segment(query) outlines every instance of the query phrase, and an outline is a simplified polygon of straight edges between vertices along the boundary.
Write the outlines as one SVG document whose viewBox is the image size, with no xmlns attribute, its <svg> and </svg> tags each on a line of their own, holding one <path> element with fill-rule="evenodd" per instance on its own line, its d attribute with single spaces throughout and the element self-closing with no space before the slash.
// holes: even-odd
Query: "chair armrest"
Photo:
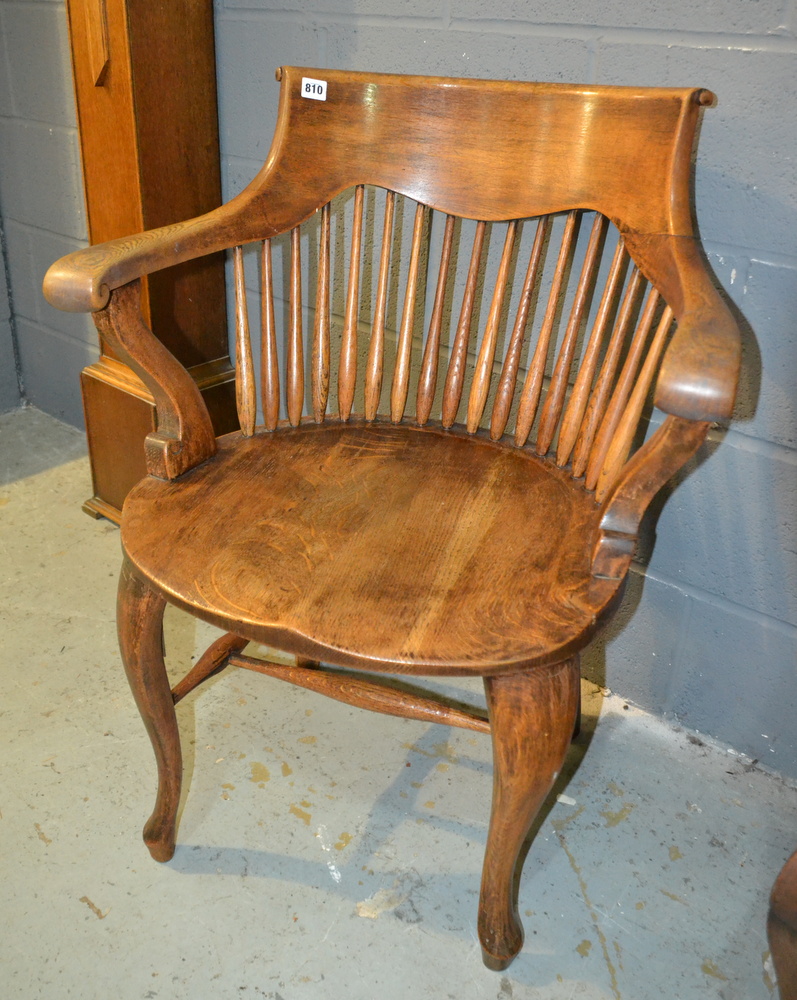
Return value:
<svg viewBox="0 0 797 1000">
<path fill-rule="evenodd" d="M 670 415 L 646 443 L 627 461 L 603 502 L 592 554 L 592 575 L 612 579 L 621 579 L 625 574 L 633 557 L 641 521 L 653 497 L 675 472 L 683 466 L 703 442 L 710 423 L 694 421 Z"/>
<path fill-rule="evenodd" d="M 216 452 L 216 439 L 205 404 L 195 382 L 186 370 L 154 335 L 142 318 L 140 307 L 141 293 L 140 280 L 135 280 L 113 291 L 107 307 L 94 313 L 95 323 L 102 336 L 141 379 L 154 396 L 158 423 L 157 430 L 148 434 L 145 443 L 146 462 L 149 474 L 164 479 L 173 479 L 209 458 Z"/>
<path fill-rule="evenodd" d="M 621 467 L 602 504 L 602 513 L 593 550 L 592 574 L 618 580 L 624 575 L 634 554 L 640 522 L 652 498 L 665 483 L 693 455 L 705 437 L 711 422 L 730 418 L 735 400 L 741 359 L 741 337 L 737 322 L 713 283 L 696 239 L 689 235 L 623 233 L 626 245 L 642 272 L 664 296 L 679 324 L 664 354 L 655 387 L 654 403 L 668 415 L 656 433 Z"/>
<path fill-rule="evenodd" d="M 732 414 L 741 363 L 741 337 L 738 325 L 726 303 L 715 287 L 699 244 L 694 236 L 682 235 L 623 233 L 626 246 L 644 274 L 657 287 L 673 310 L 678 326 L 664 356 L 656 385 L 655 402 L 660 409 L 675 416 L 710 422 L 728 419 Z"/>
<path fill-rule="evenodd" d="M 716 294 L 716 301 L 707 306 L 702 306 L 681 316 L 676 330 L 664 356 L 656 384 L 655 403 L 660 409 L 670 414 L 689 419 L 709 422 L 727 419 L 731 416 L 735 399 L 741 359 L 741 340 L 738 326 L 725 303 Z"/>
<path fill-rule="evenodd" d="M 230 204 L 193 219 L 81 249 L 58 260 L 47 271 L 43 284 L 44 296 L 50 304 L 59 309 L 72 312 L 94 312 L 105 308 L 114 289 L 155 271 L 224 249 L 234 242 L 229 233 L 231 217 Z"/>
<path fill-rule="evenodd" d="M 228 248 L 236 239 L 232 234 L 243 213 L 240 196 L 215 210 L 193 219 L 89 247 L 61 258 L 48 269 L 43 286 L 44 296 L 54 307 L 71 312 L 92 312 L 99 332 L 146 385 L 155 400 L 159 428 L 144 440 L 148 474 L 171 480 L 210 457 L 216 450 L 215 436 L 205 404 L 193 379 L 143 321 L 140 306 L 141 293 L 140 278 L 155 271 Z M 248 213 L 246 229 L 237 236 L 244 241 L 255 237 L 248 231 L 257 225 L 262 215 L 253 209 Z"/>
</svg>

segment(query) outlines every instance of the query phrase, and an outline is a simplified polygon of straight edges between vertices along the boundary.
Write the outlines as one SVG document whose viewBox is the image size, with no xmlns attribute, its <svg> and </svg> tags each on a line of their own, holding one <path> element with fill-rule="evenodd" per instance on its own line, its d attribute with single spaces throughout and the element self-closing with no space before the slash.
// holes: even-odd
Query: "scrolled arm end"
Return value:
<svg viewBox="0 0 797 1000">
<path fill-rule="evenodd" d="M 655 404 L 662 410 L 672 415 L 694 420 L 711 422 L 730 418 L 735 400 L 741 360 L 741 340 L 738 326 L 726 305 L 719 300 L 710 307 L 686 312 L 680 317 L 677 329 L 664 357 L 656 386 Z"/>
<path fill-rule="evenodd" d="M 230 244 L 227 229 L 234 212 L 230 204 L 203 216 L 87 247 L 63 257 L 51 266 L 44 279 L 43 290 L 46 300 L 55 307 L 70 312 L 97 312 L 108 306 L 111 291 L 156 271 L 223 249 Z"/>
<path fill-rule="evenodd" d="M 104 281 L 102 273 L 98 274 L 96 268 L 92 266 L 92 254 L 90 249 L 80 250 L 61 258 L 48 269 L 43 282 L 43 292 L 46 299 L 53 307 L 70 312 L 95 312 L 105 308 L 109 301 L 111 289 Z"/>
</svg>

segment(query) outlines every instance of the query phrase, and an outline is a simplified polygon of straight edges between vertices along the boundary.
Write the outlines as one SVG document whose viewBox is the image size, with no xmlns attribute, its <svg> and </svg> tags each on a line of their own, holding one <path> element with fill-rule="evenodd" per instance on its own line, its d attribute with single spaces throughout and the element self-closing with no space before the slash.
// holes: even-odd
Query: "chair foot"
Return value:
<svg viewBox="0 0 797 1000">
<path fill-rule="evenodd" d="M 162 625 L 165 600 L 140 577 L 129 560 L 125 559 L 120 576 L 117 610 L 119 644 L 129 684 L 153 746 L 158 769 L 158 790 L 154 811 L 144 826 L 143 837 L 152 857 L 161 862 L 170 860 L 175 850 L 176 819 L 182 779 L 182 758 L 173 699 L 164 663 Z"/>
<path fill-rule="evenodd" d="M 579 660 L 576 656 L 553 667 L 505 676 L 484 678 L 492 733 L 494 765 L 492 810 L 483 869 L 478 925 L 484 963 L 490 970 L 504 970 L 521 950 L 524 936 L 514 893 L 517 864 L 524 841 L 563 764 L 571 740 L 578 705 L 579 683 Z"/>
<path fill-rule="evenodd" d="M 489 971 L 499 972 L 503 971 L 509 967 L 522 947 L 523 941 L 523 933 L 521 926 L 520 936 L 520 940 L 516 948 L 508 958 L 499 958 L 488 953 L 483 946 L 481 950 L 483 963 Z"/>
</svg>

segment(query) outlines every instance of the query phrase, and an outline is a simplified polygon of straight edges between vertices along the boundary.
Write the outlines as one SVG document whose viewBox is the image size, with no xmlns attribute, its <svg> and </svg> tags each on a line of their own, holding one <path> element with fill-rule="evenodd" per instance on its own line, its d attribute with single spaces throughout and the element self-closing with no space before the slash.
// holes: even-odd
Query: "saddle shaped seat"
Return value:
<svg viewBox="0 0 797 1000">
<path fill-rule="evenodd" d="M 134 566 L 175 603 L 224 629 L 270 646 L 341 666 L 408 673 L 491 673 L 562 660 L 585 645 L 621 581 L 594 578 L 583 538 L 595 534 L 600 514 L 593 496 L 561 470 L 528 453 L 478 438 L 409 426 L 327 423 L 303 425 L 241 440 L 237 434 L 220 439 L 216 456 L 173 483 L 147 477 L 127 497 L 122 528 L 123 547 Z M 184 548 L 196 554 L 189 560 L 174 559 Z"/>
<path fill-rule="evenodd" d="M 579 655 L 621 595 L 643 516 L 654 495 L 697 450 L 710 424 L 731 414 L 740 359 L 739 330 L 704 265 L 691 218 L 690 159 L 699 116 L 713 95 L 696 88 L 643 89 L 394 76 L 283 67 L 276 134 L 265 166 L 242 193 L 206 216 L 79 251 L 52 265 L 44 289 L 53 306 L 91 312 L 109 351 L 129 364 L 156 400 L 159 427 L 145 439 L 148 473 L 124 502 L 117 624 L 123 663 L 156 756 L 159 791 L 143 837 L 154 859 L 167 862 L 174 853 L 183 768 L 175 703 L 213 674 L 230 665 L 272 675 L 363 708 L 490 733 L 494 752 L 493 799 L 482 874 L 478 927 L 486 965 L 506 968 L 524 943 L 514 887 L 525 838 L 562 765 L 579 715 Z M 231 252 L 239 432 L 216 439 L 205 404 L 191 377 L 147 328 L 140 309 L 148 275 L 219 251 Z M 173 689 L 165 672 L 162 619 L 169 602 L 224 631 Z M 382 673 L 482 676 L 488 715 L 379 678 Z M 287 653 L 296 663 L 245 654 L 251 640 Z M 654 404 L 660 412 L 649 435 L 644 421 Z"/>
</svg>

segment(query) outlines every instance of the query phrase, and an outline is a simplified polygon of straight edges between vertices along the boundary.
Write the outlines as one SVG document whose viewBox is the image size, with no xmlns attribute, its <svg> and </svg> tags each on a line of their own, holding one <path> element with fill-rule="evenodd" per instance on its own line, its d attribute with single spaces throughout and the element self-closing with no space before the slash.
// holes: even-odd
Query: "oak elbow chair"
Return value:
<svg viewBox="0 0 797 1000">
<path fill-rule="evenodd" d="M 157 757 L 159 794 L 143 835 L 153 857 L 164 862 L 173 855 L 182 763 L 174 702 L 227 664 L 251 668 L 372 710 L 491 733 L 495 783 L 477 920 L 486 965 L 505 968 L 522 947 L 523 935 L 512 887 L 522 843 L 564 760 L 578 712 L 579 654 L 618 602 L 643 516 L 656 491 L 695 453 L 711 422 L 731 414 L 740 357 L 739 330 L 702 264 L 691 217 L 690 161 L 700 109 L 714 96 L 701 89 L 644 89 L 409 77 L 284 67 L 275 137 L 266 163 L 251 184 L 229 203 L 199 218 L 79 251 L 54 264 L 45 280 L 45 296 L 60 309 L 92 311 L 100 331 L 154 393 L 159 427 L 145 439 L 148 473 L 123 506 L 118 628 L 125 668 Z M 191 378 L 142 323 L 140 279 L 155 270 L 220 250 L 232 251 L 239 431 L 217 438 Z M 168 602 L 225 631 L 172 691 L 162 653 L 162 615 Z M 386 672 L 408 675 L 483 676 L 489 717 L 379 683 Z M 242 652 L 250 641 L 293 654 L 296 666 L 273 663 Z M 640 423 L 654 400 L 663 419 L 640 446 Z M 249 316 L 259 310 L 259 392 Z M 259 294 L 246 296 L 256 270 Z"/>
</svg>

